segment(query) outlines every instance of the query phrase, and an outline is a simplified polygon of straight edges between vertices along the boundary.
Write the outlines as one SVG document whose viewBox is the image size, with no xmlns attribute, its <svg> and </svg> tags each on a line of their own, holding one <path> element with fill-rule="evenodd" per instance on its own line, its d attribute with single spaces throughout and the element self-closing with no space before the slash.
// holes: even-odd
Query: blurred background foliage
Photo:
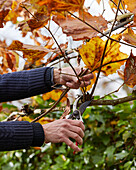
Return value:
<svg viewBox="0 0 136 170">
<path fill-rule="evenodd" d="M 100 170 L 105 169 L 105 170 L 118 169 L 133 170 L 136 166 L 136 129 L 136 101 L 132 101 L 134 102 L 125 103 L 114 106 L 92 106 L 87 108 L 83 116 L 86 129 L 85 132 L 84 142 L 82 146 L 83 151 L 79 153 L 73 154 L 73 150 L 64 144 L 46 144 L 40 148 L 38 147 L 20 150 L 21 151 L 0 152 L 0 169 L 3 170 L 9 170 L 7 169 L 18 170 L 22 169 L 25 170 L 33 170 L 31 169 L 40 170 L 65 170 L 69 169 L 74 170 L 87 170 L 96 169 Z M 49 106 L 49 103 L 54 102 L 50 99 L 45 101 L 39 96 L 34 98 L 35 102 L 38 108 L 45 109 Z M 44 120 L 39 123 L 47 123 L 56 119 L 60 118 L 63 112 L 61 111 L 56 111 L 47 115 Z M 6 107 L 6 110 L 0 113 L 2 119 L 8 115 L 8 110 L 14 110 L 18 109 L 14 106 L 6 103 L 5 105 L 3 102 L 3 107 Z M 30 120 L 39 114 L 35 115 L 30 115 L 29 118 L 25 116 L 23 119 L 26 120 Z M 105 98 L 111 100 L 117 96 L 108 96 Z M 99 96 L 96 96 L 95 99 L 99 99 Z"/>
</svg>

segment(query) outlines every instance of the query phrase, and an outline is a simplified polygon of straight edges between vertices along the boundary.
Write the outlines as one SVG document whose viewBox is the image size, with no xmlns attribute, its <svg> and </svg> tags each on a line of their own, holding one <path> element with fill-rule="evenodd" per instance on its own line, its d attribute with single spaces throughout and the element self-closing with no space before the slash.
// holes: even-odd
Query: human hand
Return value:
<svg viewBox="0 0 136 170">
<path fill-rule="evenodd" d="M 77 88 L 87 86 L 92 83 L 91 82 L 90 80 L 94 78 L 94 76 L 91 72 L 90 75 L 88 70 L 87 73 L 83 76 L 78 79 L 80 79 L 80 83 L 79 81 L 71 67 L 64 67 L 66 68 L 62 68 L 60 73 L 59 69 L 54 69 L 54 83 L 56 84 L 67 85 L 65 86 L 75 89 L 79 89 Z M 80 74 L 81 70 L 81 68 L 79 67 L 75 67 L 77 68 L 74 68 L 78 76 Z M 85 70 L 84 68 L 83 71 Z"/>
<path fill-rule="evenodd" d="M 76 140 L 78 144 L 82 145 L 83 141 L 84 133 L 85 127 L 82 122 L 78 120 L 64 119 L 60 119 L 53 122 L 42 125 L 44 130 L 45 138 L 45 142 L 48 143 L 48 142 L 57 143 L 64 142 L 69 146 L 75 151 L 78 152 L 82 150 L 72 142 L 69 138 L 72 138 Z"/>
</svg>

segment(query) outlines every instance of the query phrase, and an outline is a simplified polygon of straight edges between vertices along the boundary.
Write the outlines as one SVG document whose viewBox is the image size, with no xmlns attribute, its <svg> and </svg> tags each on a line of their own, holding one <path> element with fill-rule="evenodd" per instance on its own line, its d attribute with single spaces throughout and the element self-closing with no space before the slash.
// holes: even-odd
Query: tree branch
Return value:
<svg viewBox="0 0 136 170">
<path fill-rule="evenodd" d="M 123 97 L 125 98 L 120 98 L 113 100 L 99 100 L 99 99 L 97 100 L 93 100 L 90 105 L 90 106 L 97 105 L 110 105 L 114 106 L 118 104 L 120 104 L 131 101 L 136 100 L 136 96 L 132 95 L 131 96 Z"/>
</svg>

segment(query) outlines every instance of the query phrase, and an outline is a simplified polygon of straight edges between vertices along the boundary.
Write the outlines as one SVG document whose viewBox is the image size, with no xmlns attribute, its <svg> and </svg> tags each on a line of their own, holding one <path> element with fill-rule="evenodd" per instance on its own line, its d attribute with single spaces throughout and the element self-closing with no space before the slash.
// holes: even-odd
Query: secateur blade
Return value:
<svg viewBox="0 0 136 170">
<path fill-rule="evenodd" d="M 81 114 L 82 115 L 86 109 L 90 104 L 92 100 L 93 99 L 90 100 L 85 102 L 80 105 L 79 110 Z"/>
</svg>

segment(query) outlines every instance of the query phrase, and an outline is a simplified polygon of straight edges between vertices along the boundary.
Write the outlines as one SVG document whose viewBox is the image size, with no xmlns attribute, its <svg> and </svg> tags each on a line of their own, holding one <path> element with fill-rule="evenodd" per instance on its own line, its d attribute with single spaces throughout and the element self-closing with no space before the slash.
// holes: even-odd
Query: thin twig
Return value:
<svg viewBox="0 0 136 170">
<path fill-rule="evenodd" d="M 112 0 L 109 0 L 114 4 L 117 8 L 117 4 Z M 119 10 L 123 15 L 123 13 L 119 8 Z"/>
<path fill-rule="evenodd" d="M 58 47 L 62 55 L 70 66 L 74 72 L 77 77 L 79 82 L 80 82 L 80 80 L 77 73 L 76 72 L 74 68 L 65 55 L 62 50 L 59 44 L 54 36 L 50 30 L 51 29 L 49 29 L 45 26 L 43 27 L 47 30 L 48 30 L 48 31 L 54 40 Z M 23 8 L 32 16 L 39 22 L 39 19 L 32 14 L 25 6 L 20 6 Z"/>
<path fill-rule="evenodd" d="M 102 99 L 109 95 L 110 95 L 119 91 L 120 89 L 125 83 L 123 83 L 117 90 L 113 91 L 108 94 L 107 94 L 99 99 L 98 100 Z"/>
<path fill-rule="evenodd" d="M 104 36 L 113 41 L 119 42 L 120 43 L 131 47 L 136 48 L 136 46 L 131 44 L 120 41 L 112 38 L 106 35 L 107 33 L 106 34 L 100 31 L 85 21 L 84 21 L 75 15 L 68 11 L 69 15 L 70 14 L 74 17 L 79 20 L 93 29 L 99 33 L 103 36 Z M 122 28 L 122 23 L 121 26 Z M 120 27 L 119 26 L 119 28 L 120 28 Z M 109 34 L 109 31 L 108 32 Z"/>
<path fill-rule="evenodd" d="M 70 89 L 69 86 L 61 95 L 60 97 L 53 105 L 50 109 L 39 116 L 35 118 L 32 122 L 35 122 L 42 118 L 42 117 L 46 115 L 53 110 L 56 106 L 67 93 Z"/>
<path fill-rule="evenodd" d="M 99 78 L 102 66 L 104 60 L 105 54 L 109 39 L 108 39 L 105 44 L 105 45 L 103 53 L 101 60 L 101 62 L 98 72 L 95 83 L 92 89 L 90 96 L 92 98 L 94 92 Z M 110 31 L 109 36 L 109 38 L 112 32 L 112 30 L 116 21 L 119 8 L 119 7 L 121 0 L 119 0 L 117 11 L 115 17 L 115 19 L 112 25 L 112 27 Z"/>
</svg>

